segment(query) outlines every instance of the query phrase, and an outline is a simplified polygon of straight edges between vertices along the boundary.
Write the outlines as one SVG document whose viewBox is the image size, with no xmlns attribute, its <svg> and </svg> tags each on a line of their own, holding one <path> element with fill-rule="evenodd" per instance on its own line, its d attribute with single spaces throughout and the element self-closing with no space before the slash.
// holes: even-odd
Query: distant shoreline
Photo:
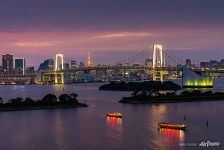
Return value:
<svg viewBox="0 0 224 150">
<path fill-rule="evenodd" d="M 224 98 L 219 98 L 221 99 L 200 99 L 194 100 L 196 99 L 192 100 L 186 100 L 188 99 L 184 100 L 175 100 L 173 99 L 167 100 L 155 101 L 157 100 L 152 101 L 150 100 L 142 101 L 126 100 L 120 100 L 119 103 L 135 104 L 153 104 L 168 103 L 175 103 L 190 102 L 196 102 L 211 101 L 224 101 Z"/>
<path fill-rule="evenodd" d="M 114 81 L 107 84 L 101 85 L 99 88 L 99 90 L 116 91 L 147 91 L 151 90 L 162 91 L 170 91 L 168 90 L 176 91 L 181 90 L 181 86 L 178 85 L 171 81 L 159 82 L 161 81 L 153 81 L 135 82 L 114 82 Z"/>
<path fill-rule="evenodd" d="M 139 92 L 133 92 L 130 97 L 124 97 L 118 102 L 121 103 L 140 104 L 145 104 L 164 103 L 172 103 L 189 102 L 193 102 L 212 101 L 219 101 L 224 100 L 224 93 L 218 92 L 214 93 L 210 92 L 201 93 L 201 91 L 195 90 L 197 91 L 187 92 L 189 91 L 184 91 L 179 95 L 178 95 L 174 92 L 163 94 L 162 94 L 158 92 Z"/>
<path fill-rule="evenodd" d="M 46 109 L 50 109 L 65 108 L 71 108 L 84 107 L 88 107 L 88 105 L 87 104 L 79 103 L 79 104 L 63 105 L 46 105 L 40 106 L 42 105 L 32 106 L 12 106 L 4 107 L 0 106 L 0 112 L 10 111 L 14 111 L 29 110 L 35 110 Z"/>
</svg>

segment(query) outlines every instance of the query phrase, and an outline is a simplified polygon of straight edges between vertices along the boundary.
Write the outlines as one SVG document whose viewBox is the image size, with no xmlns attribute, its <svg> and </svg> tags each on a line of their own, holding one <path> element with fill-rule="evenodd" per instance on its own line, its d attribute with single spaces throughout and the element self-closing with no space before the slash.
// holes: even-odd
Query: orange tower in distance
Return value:
<svg viewBox="0 0 224 150">
<path fill-rule="evenodd" d="M 87 61 L 87 66 L 89 67 L 93 65 L 93 61 L 92 61 L 90 52 L 88 52 Z"/>
</svg>

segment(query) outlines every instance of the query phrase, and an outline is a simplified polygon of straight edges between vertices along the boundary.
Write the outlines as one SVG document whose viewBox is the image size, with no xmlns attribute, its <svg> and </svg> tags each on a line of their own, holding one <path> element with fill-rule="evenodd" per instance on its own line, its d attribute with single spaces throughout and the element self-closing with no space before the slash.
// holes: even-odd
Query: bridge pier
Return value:
<svg viewBox="0 0 224 150">
<path fill-rule="evenodd" d="M 64 84 L 64 77 L 65 73 L 62 71 L 54 71 L 52 72 L 43 72 L 41 76 L 42 76 L 42 81 L 43 83 L 58 84 Z"/>
<path fill-rule="evenodd" d="M 159 81 L 163 82 L 164 80 L 164 75 L 167 75 L 168 73 L 168 71 L 162 70 L 153 69 L 152 72 L 152 77 L 153 81 Z"/>
</svg>

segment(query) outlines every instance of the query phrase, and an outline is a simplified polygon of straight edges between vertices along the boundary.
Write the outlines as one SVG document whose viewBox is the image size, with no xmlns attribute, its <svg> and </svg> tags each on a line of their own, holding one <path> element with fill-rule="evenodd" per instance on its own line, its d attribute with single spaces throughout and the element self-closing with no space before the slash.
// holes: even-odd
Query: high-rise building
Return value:
<svg viewBox="0 0 224 150">
<path fill-rule="evenodd" d="M 186 64 L 187 66 L 191 66 L 191 59 L 186 59 Z"/>
<path fill-rule="evenodd" d="M 3 73 L 6 75 L 12 75 L 13 73 L 13 55 L 7 54 L 3 55 L 2 56 L 2 63 Z"/>
<path fill-rule="evenodd" d="M 71 69 L 75 69 L 76 67 L 76 61 L 75 60 L 71 60 L 70 65 Z"/>
<path fill-rule="evenodd" d="M 67 69 L 65 70 L 69 69 L 69 63 L 64 63 L 64 69 Z"/>
<path fill-rule="evenodd" d="M 13 66 L 14 70 L 17 75 L 19 74 L 20 75 L 25 75 L 26 64 L 25 59 L 25 58 L 15 58 L 14 61 Z"/>
</svg>

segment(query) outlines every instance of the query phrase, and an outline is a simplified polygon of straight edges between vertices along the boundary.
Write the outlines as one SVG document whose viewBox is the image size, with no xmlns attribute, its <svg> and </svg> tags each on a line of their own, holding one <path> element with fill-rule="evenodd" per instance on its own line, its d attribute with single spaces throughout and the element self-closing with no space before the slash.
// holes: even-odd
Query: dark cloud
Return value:
<svg viewBox="0 0 224 150">
<path fill-rule="evenodd" d="M 58 30 L 67 31 L 75 30 L 73 31 L 106 30 L 124 30 L 159 29 L 165 28 L 198 27 L 202 26 L 211 27 L 220 27 L 224 25 L 224 0 L 0 0 L 0 30 L 3 31 L 10 32 L 28 30 Z"/>
</svg>

